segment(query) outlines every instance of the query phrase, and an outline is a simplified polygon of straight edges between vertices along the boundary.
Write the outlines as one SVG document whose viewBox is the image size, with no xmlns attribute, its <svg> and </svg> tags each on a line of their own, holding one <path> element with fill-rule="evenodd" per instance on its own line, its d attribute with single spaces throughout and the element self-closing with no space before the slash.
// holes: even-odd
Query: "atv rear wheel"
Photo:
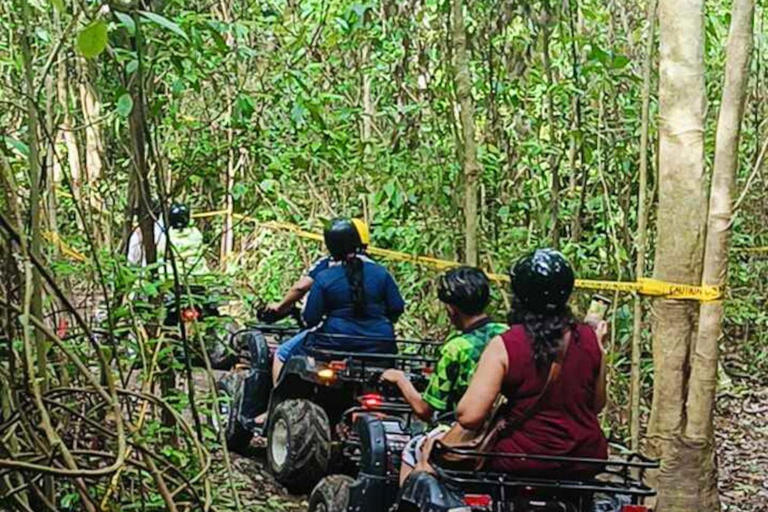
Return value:
<svg viewBox="0 0 768 512">
<path fill-rule="evenodd" d="M 269 420 L 267 447 L 268 464 L 277 481 L 286 487 L 290 492 L 299 493 L 306 491 L 327 473 L 331 456 L 331 434 L 328 417 L 323 409 L 308 400 L 302 399 L 292 399 L 280 403 L 274 410 Z"/>
<path fill-rule="evenodd" d="M 221 422 L 219 428 L 229 450 L 240 453 L 244 453 L 250 445 L 253 434 L 242 425 L 239 419 L 242 400 L 242 393 L 244 381 L 244 377 L 239 373 L 233 373 L 228 375 L 220 381 L 218 385 L 219 393 L 219 417 Z"/>
<path fill-rule="evenodd" d="M 347 475 L 332 475 L 325 478 L 319 482 L 312 492 L 309 498 L 308 512 L 346 512 L 349 503 L 350 487 L 355 480 Z"/>
</svg>

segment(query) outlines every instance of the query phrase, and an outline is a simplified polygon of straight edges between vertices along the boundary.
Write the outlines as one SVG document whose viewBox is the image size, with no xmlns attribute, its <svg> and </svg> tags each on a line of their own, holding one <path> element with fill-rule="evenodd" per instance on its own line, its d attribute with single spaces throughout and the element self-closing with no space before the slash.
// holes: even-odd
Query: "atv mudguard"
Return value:
<svg viewBox="0 0 768 512">
<path fill-rule="evenodd" d="M 361 454 L 358 477 L 350 489 L 349 512 L 386 512 L 397 500 L 400 459 L 405 442 L 396 440 L 409 435 L 398 419 L 382 419 L 376 416 L 366 414 L 357 419 L 355 426 L 360 442 Z"/>
<path fill-rule="evenodd" d="M 470 510 L 458 494 L 439 481 L 434 475 L 425 472 L 417 471 L 409 476 L 405 482 L 399 499 L 398 510 L 418 510 L 424 512 L 446 512 L 450 510 Z"/>
<path fill-rule="evenodd" d="M 269 357 L 269 348 L 266 340 L 262 332 L 258 330 L 244 330 L 234 335 L 233 347 L 247 347 L 251 357 L 251 367 L 245 380 L 239 414 L 239 422 L 245 426 L 249 425 L 254 418 L 267 411 L 272 385 L 271 371 Z"/>
</svg>

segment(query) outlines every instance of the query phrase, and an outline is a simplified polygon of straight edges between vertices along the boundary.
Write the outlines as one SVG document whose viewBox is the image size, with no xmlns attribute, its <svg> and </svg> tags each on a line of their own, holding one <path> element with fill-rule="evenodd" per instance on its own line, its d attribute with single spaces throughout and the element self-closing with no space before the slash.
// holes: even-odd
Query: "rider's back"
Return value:
<svg viewBox="0 0 768 512">
<path fill-rule="evenodd" d="M 499 442 L 494 450 L 502 452 L 603 459 L 607 457 L 607 442 L 601 430 L 594 407 L 597 382 L 602 354 L 594 330 L 585 324 L 579 324 L 575 330 L 559 377 L 543 399 L 538 411 L 520 427 Z M 548 368 L 538 369 L 534 363 L 529 338 L 523 325 L 515 325 L 502 336 L 508 358 L 508 372 L 504 379 L 502 391 L 512 405 L 510 418 L 521 417 L 531 407 L 547 380 Z M 514 472 L 537 472 L 556 469 L 581 476 L 585 473 L 595 472 L 593 467 L 567 467 L 528 460 L 498 459 L 492 463 L 495 469 Z"/>
<path fill-rule="evenodd" d="M 393 321 L 404 311 L 404 302 L 395 281 L 386 269 L 377 263 L 364 259 L 362 263 L 362 280 L 365 302 L 362 314 L 355 314 L 352 288 L 345 265 L 331 266 L 318 274 L 308 298 L 303 317 L 310 327 L 323 323 L 320 332 L 353 336 L 394 339 Z M 358 350 L 369 351 L 366 340 L 360 339 L 350 341 Z M 327 340 L 323 340 L 326 345 L 343 345 L 346 343 Z M 370 347 L 370 351 L 379 351 L 374 347 Z"/>
</svg>

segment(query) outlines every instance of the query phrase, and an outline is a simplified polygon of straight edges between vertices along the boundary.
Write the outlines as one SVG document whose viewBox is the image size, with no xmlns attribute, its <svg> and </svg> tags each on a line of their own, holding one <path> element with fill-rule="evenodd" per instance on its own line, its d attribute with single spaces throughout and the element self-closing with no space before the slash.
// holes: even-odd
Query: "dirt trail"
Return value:
<svg viewBox="0 0 768 512">
<path fill-rule="evenodd" d="M 716 425 L 717 450 L 720 476 L 719 481 L 723 510 L 729 512 L 768 512 L 768 387 L 759 386 L 755 389 L 738 395 L 724 395 L 718 399 Z"/>
</svg>

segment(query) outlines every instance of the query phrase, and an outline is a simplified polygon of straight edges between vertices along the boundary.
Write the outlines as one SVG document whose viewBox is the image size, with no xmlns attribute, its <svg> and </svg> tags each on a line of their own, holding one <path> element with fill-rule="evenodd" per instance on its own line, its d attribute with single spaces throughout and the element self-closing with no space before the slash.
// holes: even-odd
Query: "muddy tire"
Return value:
<svg viewBox="0 0 768 512">
<path fill-rule="evenodd" d="M 308 512 L 346 512 L 349 504 L 350 487 L 355 480 L 347 475 L 332 475 L 325 478 L 319 482 L 312 492 L 309 498 Z"/>
<path fill-rule="evenodd" d="M 238 373 L 234 373 L 227 376 L 219 382 L 218 386 L 219 392 L 219 416 L 221 419 L 221 424 L 219 427 L 229 450 L 240 453 L 245 453 L 250 445 L 250 442 L 253 436 L 252 432 L 243 427 L 239 419 L 242 400 L 242 392 L 244 379 L 242 375 Z"/>
<path fill-rule="evenodd" d="M 280 403 L 274 410 L 269 420 L 267 447 L 267 455 L 269 467 L 276 479 L 292 493 L 302 493 L 310 490 L 317 481 L 327 474 L 331 456 L 331 433 L 328 418 L 324 410 L 317 405 L 305 399 L 292 399 Z"/>
</svg>

